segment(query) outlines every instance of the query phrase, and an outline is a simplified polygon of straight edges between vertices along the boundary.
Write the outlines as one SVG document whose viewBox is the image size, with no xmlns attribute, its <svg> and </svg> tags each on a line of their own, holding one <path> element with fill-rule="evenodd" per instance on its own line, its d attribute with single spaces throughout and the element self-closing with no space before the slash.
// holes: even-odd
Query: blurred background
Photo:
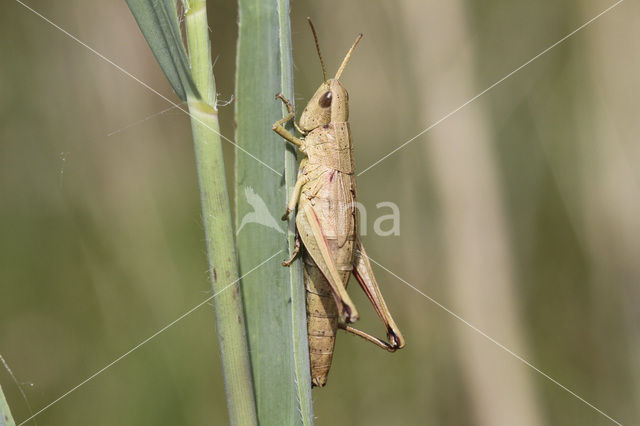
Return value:
<svg viewBox="0 0 640 426">
<path fill-rule="evenodd" d="M 640 173 L 636 165 L 640 162 L 640 49 L 639 4 L 627 0 L 358 178 L 359 197 L 369 213 L 369 231 L 364 240 L 371 258 L 451 311 L 444 310 L 380 267 L 375 270 L 386 300 L 407 341 L 406 348 L 392 355 L 350 335 L 340 334 L 327 387 L 313 392 L 317 425 L 605 425 L 614 423 L 507 352 L 505 347 L 622 424 L 640 424 Z M 0 364 L 0 381 L 18 423 L 210 295 L 189 123 L 186 116 L 13 0 L 0 4 L 0 352 L 26 396 L 26 402 L 9 371 Z M 350 94 L 351 122 L 358 171 L 365 169 L 609 7 L 614 1 L 417 1 L 323 1 L 292 4 L 296 100 L 301 107 L 321 81 L 322 74 L 305 17 L 313 17 L 330 74 L 334 72 L 358 32 L 365 35 L 342 79 Z M 207 304 L 36 418 L 39 425 L 227 424 L 227 418 L 212 310 Z M 31 2 L 32 7 L 163 94 L 176 100 L 124 2 Z M 217 87 L 223 101 L 233 97 L 237 15 L 235 2 L 209 2 Z M 400 236 L 383 236 L 371 232 L 374 218 L 389 211 L 376 209 L 377 202 L 394 201 L 401 211 Z M 382 328 L 364 295 L 352 283 L 351 292 L 362 316 L 360 327 L 381 335 Z M 220 111 L 222 134 L 233 138 L 233 102 Z M 232 180 L 233 148 L 226 143 L 228 175 Z"/>
</svg>

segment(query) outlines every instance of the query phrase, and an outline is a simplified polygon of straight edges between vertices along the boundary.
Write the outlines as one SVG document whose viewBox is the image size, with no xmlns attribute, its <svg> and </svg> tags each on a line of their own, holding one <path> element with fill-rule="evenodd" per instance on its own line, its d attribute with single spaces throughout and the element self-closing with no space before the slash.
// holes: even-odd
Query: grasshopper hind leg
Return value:
<svg viewBox="0 0 640 426">
<path fill-rule="evenodd" d="M 354 265 L 353 274 L 359 283 L 361 287 L 371 302 L 379 317 L 386 326 L 388 342 L 382 340 L 347 325 L 340 325 L 340 327 L 351 333 L 359 336 L 373 343 L 382 348 L 392 352 L 405 346 L 405 340 L 392 317 L 388 308 L 383 298 L 378 285 L 375 279 L 371 265 L 361 240 L 358 238 L 354 252 Z"/>
<path fill-rule="evenodd" d="M 314 261 L 318 268 L 326 279 L 337 307 L 340 320 L 350 323 L 356 322 L 359 316 L 357 310 L 345 288 L 346 282 L 343 283 L 343 278 L 341 273 L 337 268 L 331 254 L 330 249 L 323 233 L 317 216 L 310 204 L 307 204 L 299 209 L 296 219 L 296 224 L 305 247 L 305 251 Z"/>
<path fill-rule="evenodd" d="M 390 352 L 395 352 L 399 347 L 397 343 L 389 343 L 383 340 L 348 325 L 343 323 L 339 323 L 338 327 L 344 330 L 357 336 L 361 337 L 370 342 L 378 346 L 383 349 L 387 350 Z"/>
</svg>

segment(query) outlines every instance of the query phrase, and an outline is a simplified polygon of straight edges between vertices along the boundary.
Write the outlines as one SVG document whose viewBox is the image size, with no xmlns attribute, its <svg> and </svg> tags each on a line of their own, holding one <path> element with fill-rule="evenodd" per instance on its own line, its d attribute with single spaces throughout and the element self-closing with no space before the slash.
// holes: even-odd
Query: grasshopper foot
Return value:
<svg viewBox="0 0 640 426">
<path fill-rule="evenodd" d="M 296 258 L 298 254 L 298 251 L 294 251 L 294 252 L 290 259 L 287 260 L 282 262 L 282 266 L 285 267 L 290 267 Z"/>
<path fill-rule="evenodd" d="M 300 251 L 301 245 L 301 240 L 299 234 L 296 232 L 294 249 L 290 258 L 291 259 L 282 262 L 282 266 L 286 267 L 290 267 L 291 265 L 298 255 Z"/>
<path fill-rule="evenodd" d="M 291 210 L 287 208 L 287 209 L 281 218 L 282 221 L 287 221 L 291 212 Z"/>
<path fill-rule="evenodd" d="M 283 267 L 290 267 L 293 262 L 295 258 L 291 258 L 287 260 L 286 260 L 281 263 Z"/>
</svg>

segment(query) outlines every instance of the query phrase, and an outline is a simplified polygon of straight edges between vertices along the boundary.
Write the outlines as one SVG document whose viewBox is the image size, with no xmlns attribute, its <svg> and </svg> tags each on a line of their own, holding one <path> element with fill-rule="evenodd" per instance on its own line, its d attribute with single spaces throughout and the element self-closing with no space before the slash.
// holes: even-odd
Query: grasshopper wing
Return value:
<svg viewBox="0 0 640 426">
<path fill-rule="evenodd" d="M 338 248 L 344 247 L 348 240 L 353 241 L 357 227 L 356 222 L 355 187 L 355 181 L 352 175 L 341 173 L 337 173 L 334 179 L 335 183 L 332 189 L 335 195 L 334 199 L 336 203 L 331 210 L 334 216 L 333 221 L 335 225 L 335 229 Z"/>
</svg>

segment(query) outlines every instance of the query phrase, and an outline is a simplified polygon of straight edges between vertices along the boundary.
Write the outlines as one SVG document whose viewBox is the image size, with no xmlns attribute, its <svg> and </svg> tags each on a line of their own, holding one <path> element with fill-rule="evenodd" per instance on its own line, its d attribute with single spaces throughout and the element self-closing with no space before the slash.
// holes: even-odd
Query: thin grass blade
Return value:
<svg viewBox="0 0 640 426">
<path fill-rule="evenodd" d="M 177 18 L 176 6 L 173 0 L 127 0 L 128 5 L 152 51 L 175 92 L 182 101 L 186 101 L 188 96 L 195 98 L 200 98 L 191 74 L 188 58 L 182 40 Z"/>
<path fill-rule="evenodd" d="M 272 124 L 286 113 L 280 101 L 275 99 L 275 94 L 281 92 L 293 101 L 292 59 L 288 0 L 268 2 L 257 0 L 239 0 L 239 31 L 236 86 L 236 139 L 240 147 L 252 153 L 276 170 L 285 172 L 282 177 L 238 151 L 236 158 L 236 204 L 237 236 L 241 271 L 245 271 L 266 254 L 285 249 L 283 256 L 293 248 L 294 226 L 293 221 L 288 225 L 279 219 L 285 209 L 287 198 L 295 182 L 297 171 L 296 152 L 271 130 Z M 276 263 L 267 265 L 261 274 L 247 277 L 242 282 L 251 359 L 259 420 L 261 424 L 276 425 L 312 424 L 313 420 L 305 305 L 305 296 L 301 264 L 298 259 L 289 269 Z"/>
<path fill-rule="evenodd" d="M 8 404 L 4 395 L 1 386 L 0 389 L 0 426 L 16 426 L 14 421 Z"/>
<path fill-rule="evenodd" d="M 313 425 L 313 403 L 312 399 L 309 358 L 309 349 L 306 314 L 306 294 L 303 277 L 303 266 L 301 261 L 296 261 L 289 269 L 289 280 L 291 295 L 292 341 L 293 345 L 294 369 L 297 397 L 302 425 Z M 292 48 L 290 16 L 290 0 L 278 0 L 281 81 L 282 93 L 295 105 Z M 295 148 L 290 144 L 285 144 L 285 184 L 287 197 L 291 194 L 296 183 L 298 171 L 298 162 Z M 291 256 L 295 245 L 295 221 L 290 220 L 288 231 L 288 249 Z M 283 117 L 287 112 L 286 107 L 281 104 L 281 112 Z M 296 131 L 291 124 L 289 130 Z"/>
</svg>

